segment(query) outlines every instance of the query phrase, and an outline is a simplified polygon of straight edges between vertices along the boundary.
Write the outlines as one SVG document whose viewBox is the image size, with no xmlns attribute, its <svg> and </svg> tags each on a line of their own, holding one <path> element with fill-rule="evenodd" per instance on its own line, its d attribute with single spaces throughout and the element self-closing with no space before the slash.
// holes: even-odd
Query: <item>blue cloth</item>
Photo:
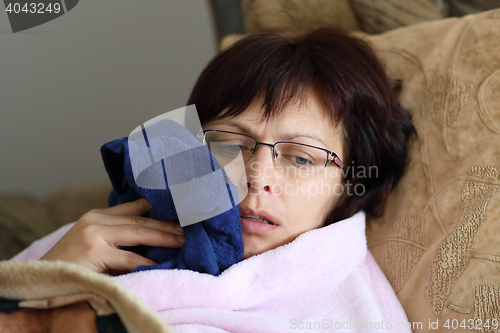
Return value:
<svg viewBox="0 0 500 333">
<path fill-rule="evenodd" d="M 147 147 L 155 153 L 155 146 L 159 151 L 171 148 L 174 154 L 155 163 L 151 162 L 151 166 L 134 179 L 129 148 L 129 138 L 118 139 L 105 144 L 100 148 L 105 168 L 111 181 L 113 189 L 109 197 L 109 207 L 123 203 L 145 198 L 153 207 L 148 216 L 160 220 L 179 220 L 171 190 L 172 186 L 184 180 L 199 178 L 210 172 L 218 170 L 220 166 L 205 146 L 201 145 L 194 136 L 181 126 L 171 121 L 164 121 L 160 137 L 146 137 L 147 128 L 143 130 Z M 209 202 L 203 196 L 225 196 L 230 198 L 236 197 L 236 200 L 231 199 L 232 208 L 218 215 L 197 223 L 183 227 L 186 240 L 181 250 L 166 248 L 141 246 L 128 249 L 138 253 L 157 262 L 157 265 L 137 267 L 135 271 L 155 269 L 187 269 L 214 275 L 218 275 L 228 267 L 240 261 L 243 255 L 243 244 L 237 195 L 237 191 L 222 169 L 226 182 L 225 193 L 211 192 L 205 188 L 193 194 L 195 198 L 185 198 L 197 204 L 192 204 L 186 209 L 198 212 L 212 208 L 203 206 L 203 202 Z M 149 188 L 138 186 L 137 183 L 143 186 L 159 170 L 163 177 L 164 184 L 150 184 Z M 210 170 L 203 169 L 200 165 L 207 165 L 207 155 Z M 210 181 L 203 186 L 211 186 Z M 165 170 L 168 170 L 168 178 Z"/>
</svg>

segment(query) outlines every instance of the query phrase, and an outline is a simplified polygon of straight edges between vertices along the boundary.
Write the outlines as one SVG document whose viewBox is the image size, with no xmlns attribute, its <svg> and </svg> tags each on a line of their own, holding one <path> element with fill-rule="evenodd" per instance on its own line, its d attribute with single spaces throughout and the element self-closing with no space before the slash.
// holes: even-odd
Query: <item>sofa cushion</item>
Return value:
<svg viewBox="0 0 500 333">
<path fill-rule="evenodd" d="M 0 260 L 11 258 L 27 247 L 34 241 L 50 233 L 65 224 L 76 221 L 85 213 L 94 208 L 107 208 L 107 199 L 111 190 L 111 185 L 109 181 L 99 182 L 73 183 L 60 188 L 46 199 L 41 199 L 29 194 L 21 193 L 0 193 Z"/>
<path fill-rule="evenodd" d="M 422 22 L 439 19 L 446 16 L 447 12 L 446 2 L 442 1 L 428 0 L 351 0 L 352 6 L 359 20 L 362 31 L 374 34 L 385 32 L 389 30 Z"/>
<path fill-rule="evenodd" d="M 411 162 L 401 182 L 390 196 L 385 217 L 372 221 L 367 232 L 369 248 L 394 288 L 408 315 L 410 321 L 423 323 L 424 332 L 429 330 L 429 322 L 439 321 L 439 331 L 450 331 L 444 325 L 456 318 L 458 323 L 478 323 L 477 328 L 484 332 L 497 331 L 500 325 L 500 223 L 500 99 L 500 9 L 468 16 L 425 23 L 366 38 L 377 50 L 387 67 L 388 76 L 402 80 L 401 104 L 411 111 L 419 136 L 411 151 Z M 491 324 L 492 319 L 499 320 L 498 328 L 493 331 Z M 490 319 L 490 330 L 484 326 L 486 319 Z"/>
<path fill-rule="evenodd" d="M 307 28 L 315 28 L 327 25 L 335 25 L 350 31 L 359 30 L 359 25 L 356 17 L 349 3 L 349 0 L 242 0 L 246 28 L 247 32 L 274 31 L 295 31 Z"/>
<path fill-rule="evenodd" d="M 108 198 L 112 188 L 110 181 L 94 181 L 90 182 L 77 182 L 68 184 L 60 188 L 46 199 L 46 207 L 56 220 L 64 224 L 76 221 L 85 213 L 92 209 L 103 208 L 108 207 Z"/>
<path fill-rule="evenodd" d="M 46 235 L 58 227 L 54 219 L 43 202 L 36 197 L 32 195 L 20 193 L 1 193 L 0 198 L 0 260 L 9 259 L 21 251 L 28 246 L 34 241 Z"/>
<path fill-rule="evenodd" d="M 500 0 L 447 0 L 447 10 L 448 16 L 461 16 L 469 14 L 481 12 L 482 11 L 494 9 L 500 7 Z"/>
</svg>

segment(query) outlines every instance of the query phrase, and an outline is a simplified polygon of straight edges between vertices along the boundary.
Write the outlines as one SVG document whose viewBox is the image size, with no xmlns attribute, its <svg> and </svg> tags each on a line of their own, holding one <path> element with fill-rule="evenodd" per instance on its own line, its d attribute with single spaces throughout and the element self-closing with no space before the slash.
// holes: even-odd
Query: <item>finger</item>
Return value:
<svg viewBox="0 0 500 333">
<path fill-rule="evenodd" d="M 147 258 L 141 256 L 135 253 L 129 251 L 117 249 L 112 249 L 114 250 L 109 251 L 105 265 L 101 270 L 104 271 L 110 270 L 115 271 L 127 271 L 129 272 L 140 266 L 145 265 L 149 265 L 147 266 L 158 264 L 155 262 Z"/>
<path fill-rule="evenodd" d="M 185 241 L 185 237 L 180 235 L 136 225 L 120 225 L 118 226 L 103 226 L 104 228 L 103 238 L 107 244 L 114 247 L 123 246 L 133 246 L 140 245 L 164 247 L 180 249 Z"/>
<path fill-rule="evenodd" d="M 121 225 L 135 225 L 157 230 L 162 231 L 173 233 L 177 235 L 183 236 L 184 234 L 182 227 L 176 222 L 172 221 L 162 221 L 146 217 L 140 216 L 130 216 L 108 215 L 104 215 L 98 218 L 102 219 L 102 223 L 106 225 L 112 225 L 116 226 Z"/>
<path fill-rule="evenodd" d="M 143 215 L 149 212 L 152 208 L 151 204 L 148 203 L 146 199 L 140 199 L 135 201 L 124 203 L 119 205 L 104 209 L 98 211 L 104 214 L 117 215 Z"/>
</svg>

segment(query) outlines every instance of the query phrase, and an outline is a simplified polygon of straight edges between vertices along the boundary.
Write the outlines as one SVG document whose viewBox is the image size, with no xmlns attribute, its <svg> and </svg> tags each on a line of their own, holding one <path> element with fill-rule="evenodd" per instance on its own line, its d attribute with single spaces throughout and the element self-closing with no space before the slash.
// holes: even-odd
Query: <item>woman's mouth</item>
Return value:
<svg viewBox="0 0 500 333">
<path fill-rule="evenodd" d="M 265 234 L 274 230 L 280 226 L 272 222 L 261 216 L 256 215 L 244 214 L 240 214 L 241 221 L 242 231 L 250 233 L 259 234 Z"/>
<path fill-rule="evenodd" d="M 254 221 L 261 222 L 271 225 L 275 225 L 272 222 L 264 218 L 259 216 L 255 216 L 246 214 L 243 214 L 239 217 L 246 219 Z"/>
</svg>

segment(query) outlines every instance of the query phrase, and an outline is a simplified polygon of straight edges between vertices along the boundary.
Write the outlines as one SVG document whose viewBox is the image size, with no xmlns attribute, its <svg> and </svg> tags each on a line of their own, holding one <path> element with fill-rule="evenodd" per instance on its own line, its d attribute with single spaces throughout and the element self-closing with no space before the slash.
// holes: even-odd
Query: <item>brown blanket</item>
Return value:
<svg viewBox="0 0 500 333">
<path fill-rule="evenodd" d="M 148 332 L 157 333 L 162 332 L 169 333 L 173 332 L 156 313 L 149 309 L 125 288 L 117 283 L 111 277 L 97 273 L 76 265 L 62 262 L 53 262 L 38 261 L 34 262 L 0 262 L 0 332 L 47 332 L 54 333 L 75 331 L 75 327 L 80 332 Z"/>
</svg>

